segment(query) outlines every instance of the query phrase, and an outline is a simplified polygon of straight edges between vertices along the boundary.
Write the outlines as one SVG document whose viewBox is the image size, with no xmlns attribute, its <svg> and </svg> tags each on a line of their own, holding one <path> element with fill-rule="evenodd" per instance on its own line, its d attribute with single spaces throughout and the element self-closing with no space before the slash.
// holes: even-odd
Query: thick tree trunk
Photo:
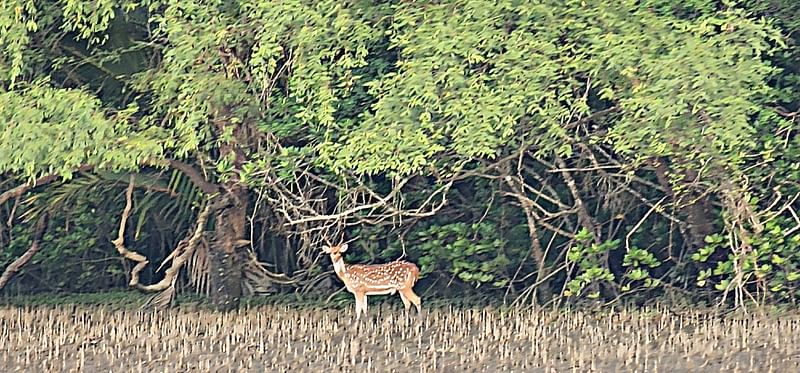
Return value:
<svg viewBox="0 0 800 373">
<path fill-rule="evenodd" d="M 213 305 L 218 311 L 230 311 L 238 307 L 242 294 L 242 283 L 243 269 L 245 262 L 242 250 L 246 242 L 245 235 L 247 200 L 247 190 L 239 185 L 234 185 L 229 189 L 233 195 L 229 205 L 217 211 L 215 215 L 215 229 L 214 240 L 209 252 L 210 276 L 210 298 Z"/>
</svg>

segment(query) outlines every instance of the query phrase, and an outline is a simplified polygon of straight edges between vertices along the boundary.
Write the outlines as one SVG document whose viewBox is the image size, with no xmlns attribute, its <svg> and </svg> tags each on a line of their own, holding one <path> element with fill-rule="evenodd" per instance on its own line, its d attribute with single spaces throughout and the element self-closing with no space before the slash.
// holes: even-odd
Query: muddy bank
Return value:
<svg viewBox="0 0 800 373">
<path fill-rule="evenodd" d="M 319 309 L 296 310 L 286 306 L 264 306 L 223 314 L 202 310 L 177 309 L 162 311 L 113 310 L 105 307 L 71 306 L 24 308 L 0 307 L 0 371 L 82 371 L 86 372 L 143 371 L 261 372 L 266 371 L 502 371 L 527 372 L 604 371 L 691 372 L 748 371 L 797 371 L 800 366 L 800 319 L 795 315 L 776 316 L 754 315 L 720 317 L 701 312 L 675 313 L 659 309 L 592 314 L 576 311 L 499 311 L 487 308 L 466 310 L 444 308 L 428 310 L 424 317 L 406 317 L 398 307 L 372 307 L 370 317 L 355 323 L 351 308 L 346 311 Z"/>
</svg>

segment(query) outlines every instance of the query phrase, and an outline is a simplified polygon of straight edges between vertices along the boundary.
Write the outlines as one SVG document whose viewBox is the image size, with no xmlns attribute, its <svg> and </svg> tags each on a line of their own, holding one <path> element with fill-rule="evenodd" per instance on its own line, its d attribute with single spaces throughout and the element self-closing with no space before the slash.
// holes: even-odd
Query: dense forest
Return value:
<svg viewBox="0 0 800 373">
<path fill-rule="evenodd" d="M 400 258 L 417 263 L 426 297 L 479 295 L 510 305 L 639 302 L 666 297 L 737 307 L 798 302 L 800 291 L 800 4 L 794 0 L 339 1 L 319 0 L 156 1 L 8 0 L 0 4 L 0 284 L 4 294 L 83 293 L 121 289 L 152 294 L 151 304 L 167 305 L 178 292 L 203 293 L 218 310 L 236 309 L 243 297 L 336 292 L 342 285 L 322 247 L 348 242 L 348 263 L 384 263 Z"/>
</svg>

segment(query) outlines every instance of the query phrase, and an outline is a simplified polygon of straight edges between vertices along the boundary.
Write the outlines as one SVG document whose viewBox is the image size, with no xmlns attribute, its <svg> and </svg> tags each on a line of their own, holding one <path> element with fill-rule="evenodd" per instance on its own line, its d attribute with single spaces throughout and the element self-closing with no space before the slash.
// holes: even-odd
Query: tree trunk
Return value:
<svg viewBox="0 0 800 373">
<path fill-rule="evenodd" d="M 703 197 L 692 191 L 686 196 L 689 201 L 688 203 L 680 203 L 680 197 L 676 195 L 669 181 L 667 173 L 670 171 L 666 159 L 659 159 L 655 167 L 655 172 L 659 183 L 670 197 L 674 203 L 678 203 L 679 214 L 686 219 L 686 228 L 688 235 L 687 239 L 690 253 L 705 245 L 705 237 L 714 233 L 714 221 L 708 197 Z M 697 177 L 697 172 L 693 170 L 687 170 L 683 176 L 683 182 L 689 184 L 694 182 Z"/>
<path fill-rule="evenodd" d="M 537 286 L 534 295 L 534 299 L 542 305 L 547 304 L 553 297 L 550 281 L 547 277 L 550 273 L 550 269 L 546 264 L 545 252 L 542 248 L 539 238 L 538 230 L 530 207 L 526 207 L 526 217 L 529 230 L 529 234 L 531 241 L 531 249 L 534 259 L 537 263 L 537 271 L 536 282 Z"/>
<path fill-rule="evenodd" d="M 545 304 L 552 299 L 553 296 L 550 284 L 550 280 L 546 280 L 550 269 L 546 264 L 546 254 L 541 245 L 536 224 L 536 216 L 533 210 L 533 201 L 526 196 L 523 186 L 523 181 L 520 177 L 515 179 L 507 175 L 504 179 L 506 183 L 513 192 L 513 196 L 516 197 L 525 214 L 530 240 L 530 247 L 531 255 L 536 263 L 537 269 L 537 273 L 534 292 L 533 301 L 541 304 Z"/>
<path fill-rule="evenodd" d="M 213 305 L 218 311 L 229 311 L 237 308 L 242 296 L 242 283 L 243 270 L 245 262 L 242 247 L 250 241 L 245 240 L 246 213 L 248 200 L 247 189 L 240 185 L 231 185 L 229 189 L 232 195 L 231 203 L 217 211 L 215 215 L 215 226 L 214 241 L 209 250 L 210 280 L 210 298 Z"/>
</svg>

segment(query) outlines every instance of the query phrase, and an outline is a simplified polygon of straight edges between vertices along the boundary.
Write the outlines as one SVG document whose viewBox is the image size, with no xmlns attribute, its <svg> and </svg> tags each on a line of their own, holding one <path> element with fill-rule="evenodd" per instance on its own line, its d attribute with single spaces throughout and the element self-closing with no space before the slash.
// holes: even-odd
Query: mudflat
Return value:
<svg viewBox="0 0 800 373">
<path fill-rule="evenodd" d="M 800 315 L 744 314 L 721 316 L 702 311 L 674 312 L 666 308 L 607 311 L 595 313 L 572 310 L 517 310 L 437 308 L 428 309 L 422 316 L 406 315 L 401 308 L 385 306 L 371 308 L 368 316 L 356 322 L 352 309 L 342 310 L 319 308 L 294 309 L 288 306 L 269 305 L 227 313 L 182 308 L 159 311 L 112 309 L 102 306 L 46 306 L 21 308 L 8 306 L 0 307 L 0 371 L 9 372 L 123 372 L 278 372 L 323 371 L 396 372 L 551 372 L 586 371 L 693 372 L 800 371 Z"/>
</svg>

